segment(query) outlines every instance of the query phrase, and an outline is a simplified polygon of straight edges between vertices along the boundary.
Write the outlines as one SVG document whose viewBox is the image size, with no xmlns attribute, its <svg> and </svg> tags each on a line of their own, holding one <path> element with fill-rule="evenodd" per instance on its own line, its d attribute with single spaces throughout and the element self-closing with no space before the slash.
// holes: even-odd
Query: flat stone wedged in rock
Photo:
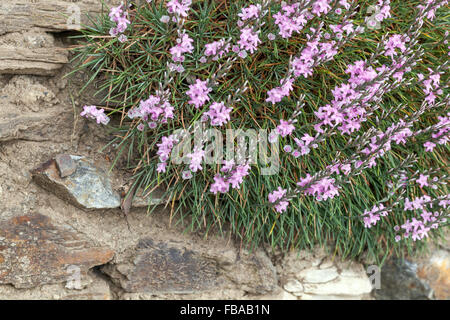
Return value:
<svg viewBox="0 0 450 320">
<path fill-rule="evenodd" d="M 90 268 L 107 263 L 113 258 L 114 253 L 111 249 L 95 245 L 91 240 L 86 238 L 68 226 L 57 226 L 46 216 L 37 213 L 14 217 L 7 220 L 0 220 L 0 284 L 11 284 L 17 288 L 29 288 L 45 284 L 54 284 L 68 281 L 71 275 L 69 267 L 76 267 L 82 277 Z"/>
<path fill-rule="evenodd" d="M 76 206 L 85 209 L 107 209 L 118 208 L 120 205 L 120 195 L 112 189 L 110 178 L 109 174 L 103 169 L 96 166 L 87 159 L 77 156 L 71 155 L 72 160 L 76 163 L 76 169 L 74 173 L 64 178 L 61 178 L 55 159 L 52 159 L 31 171 L 34 181 L 43 188 L 53 193 L 62 199 L 67 201 Z"/>
<path fill-rule="evenodd" d="M 156 242 L 150 239 L 141 239 L 136 248 L 136 253 L 131 258 L 129 263 L 124 263 L 116 265 L 111 264 L 102 267 L 102 271 L 107 274 L 119 285 L 127 292 L 140 292 L 157 294 L 172 293 L 188 293 L 205 290 L 210 290 L 219 285 L 217 278 L 216 263 L 212 260 L 208 259 L 193 251 L 188 249 L 179 247 L 173 244 L 161 242 Z"/>
</svg>

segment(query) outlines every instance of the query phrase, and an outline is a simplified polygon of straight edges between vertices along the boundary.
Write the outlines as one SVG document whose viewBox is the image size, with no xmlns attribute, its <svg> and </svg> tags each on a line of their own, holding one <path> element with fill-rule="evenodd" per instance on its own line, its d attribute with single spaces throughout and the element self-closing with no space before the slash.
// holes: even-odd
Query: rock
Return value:
<svg viewBox="0 0 450 320">
<path fill-rule="evenodd" d="M 55 226 L 48 217 L 38 214 L 31 214 L 12 218 L 5 221 L 0 221 L 0 284 L 11 284 L 17 288 L 29 288 L 44 284 L 51 284 L 65 282 L 71 279 L 73 273 L 69 270 L 74 270 L 78 278 L 86 274 L 89 269 L 95 266 L 105 264 L 113 258 L 114 252 L 108 248 L 97 246 L 88 239 L 77 233 L 68 226 Z"/>
<path fill-rule="evenodd" d="M 286 291 L 279 287 L 278 287 L 270 294 L 247 297 L 243 297 L 243 299 L 256 300 L 298 300 L 297 296 L 294 295 Z"/>
<path fill-rule="evenodd" d="M 332 267 L 333 268 L 323 269 L 318 269 L 312 268 L 304 270 L 301 271 L 298 275 L 299 279 L 306 283 L 325 283 L 333 280 L 337 278 L 339 275 L 336 268 Z"/>
<path fill-rule="evenodd" d="M 85 209 L 105 209 L 118 208 L 120 205 L 120 195 L 112 189 L 109 175 L 102 169 L 95 166 L 89 161 L 80 157 L 71 155 L 72 160 L 76 163 L 76 171 L 71 175 L 64 178 L 60 178 L 55 159 L 53 159 L 43 164 L 39 167 L 31 171 L 34 181 L 43 188 L 53 193 L 60 198 L 78 207 Z"/>
<path fill-rule="evenodd" d="M 36 141 L 44 141 L 48 140 L 46 132 L 49 130 L 47 126 L 51 126 L 50 115 L 46 113 L 38 114 L 24 113 L 20 114 L 16 113 L 9 113 L 4 115 L 0 115 L 0 142 L 3 142 L 20 139 Z M 56 117 L 53 114 L 53 119 Z"/>
<path fill-rule="evenodd" d="M 450 300 L 450 255 L 448 251 L 444 250 L 436 250 L 426 257 L 419 259 L 412 258 L 404 259 L 392 259 L 383 266 L 381 272 L 381 289 L 374 292 L 376 299 L 383 300 L 426 300 L 431 299 Z"/>
<path fill-rule="evenodd" d="M 19 74 L 44 75 L 53 75 L 68 62 L 69 62 L 67 49 L 55 47 L 30 49 L 28 48 L 11 48 L 0 46 L 0 74 Z"/>
<path fill-rule="evenodd" d="M 417 273 L 418 278 L 429 285 L 434 292 L 435 298 L 441 300 L 450 300 L 450 252 L 443 250 L 439 250 L 434 252 L 431 256 L 431 258 L 426 260 L 420 264 Z"/>
<path fill-rule="evenodd" d="M 64 284 L 48 284 L 26 289 L 18 289 L 9 285 L 0 285 L 0 299 L 3 300 L 79 300 L 111 300 L 112 298 L 108 283 L 103 279 L 96 275 L 90 272 L 87 276 L 90 285 L 80 290 L 70 290 L 64 287 Z"/>
<path fill-rule="evenodd" d="M 64 154 L 60 154 L 56 156 L 55 157 L 56 164 L 60 174 L 60 177 L 63 178 L 73 174 L 76 170 L 77 169 L 77 165 L 70 155 Z"/>
<path fill-rule="evenodd" d="M 365 274 L 358 277 L 344 277 L 340 276 L 336 279 L 330 282 L 325 283 L 309 284 L 304 284 L 304 293 L 311 294 L 321 296 L 339 296 L 343 295 L 352 296 L 358 296 L 368 294 L 372 291 L 372 287 L 368 278 Z"/>
<path fill-rule="evenodd" d="M 249 253 L 241 252 L 239 260 L 234 262 L 226 271 L 224 275 L 228 280 L 235 284 L 248 293 L 255 295 L 259 295 L 272 293 L 278 286 L 278 278 L 276 270 L 268 256 L 261 250 L 255 250 L 255 252 Z"/>
<path fill-rule="evenodd" d="M 69 0 L 65 1 L 59 0 L 42 0 L 34 2 L 27 0 L 9 0 L 0 2 L 0 35 L 4 33 L 26 30 L 37 27 L 47 31 L 56 31 L 79 30 L 81 26 L 90 23 L 89 19 L 85 13 L 89 13 L 90 16 L 102 13 L 102 3 L 99 1 L 82 0 L 75 3 Z M 120 3 L 120 0 L 114 1 L 108 0 L 107 3 Z M 81 25 L 77 25 L 78 18 Z"/>
<path fill-rule="evenodd" d="M 287 281 L 287 282 L 283 287 L 287 292 L 291 293 L 296 296 L 298 296 L 302 294 L 304 290 L 303 286 L 298 280 L 294 279 L 291 279 Z"/>
<path fill-rule="evenodd" d="M 155 242 L 150 239 L 141 239 L 136 248 L 136 252 L 131 258 L 129 262 L 116 265 L 111 264 L 102 267 L 102 271 L 109 275 L 111 278 L 127 292 L 135 293 L 139 292 L 144 293 L 158 294 L 175 293 L 188 293 L 200 291 L 211 290 L 218 286 L 217 271 L 215 261 L 204 258 L 196 252 L 161 242 Z"/>
<path fill-rule="evenodd" d="M 320 295 L 305 294 L 301 295 L 300 300 L 369 300 L 370 298 L 369 296 L 351 295 Z"/>
<path fill-rule="evenodd" d="M 133 199 L 132 203 L 132 207 L 138 208 L 142 207 L 146 207 L 150 205 L 160 205 L 165 203 L 166 201 L 164 197 L 164 192 L 162 189 L 158 188 L 150 192 L 145 192 L 141 189 L 137 191 L 134 198 Z"/>
</svg>

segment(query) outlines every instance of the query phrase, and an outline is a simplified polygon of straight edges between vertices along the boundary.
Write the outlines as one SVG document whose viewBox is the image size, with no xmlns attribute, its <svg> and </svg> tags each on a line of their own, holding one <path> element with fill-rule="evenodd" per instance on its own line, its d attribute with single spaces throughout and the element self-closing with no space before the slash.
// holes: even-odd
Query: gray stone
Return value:
<svg viewBox="0 0 450 320">
<path fill-rule="evenodd" d="M 55 159 L 53 159 L 43 164 L 39 167 L 31 171 L 34 181 L 39 185 L 48 191 L 52 192 L 60 198 L 67 201 L 76 206 L 85 209 L 105 209 L 118 208 L 120 205 L 120 195 L 112 189 L 111 184 L 110 177 L 105 170 L 97 167 L 87 160 L 83 158 L 75 156 L 71 156 L 72 160 L 76 163 L 76 171 L 70 176 L 64 178 L 60 178 Z"/>
<path fill-rule="evenodd" d="M 167 201 L 164 197 L 164 192 L 162 189 L 158 188 L 150 192 L 144 191 L 141 189 L 137 191 L 133 199 L 132 203 L 132 207 L 138 208 L 142 207 L 146 207 L 150 205 L 158 205 L 163 204 Z"/>
<path fill-rule="evenodd" d="M 66 154 L 60 154 L 56 156 L 55 157 L 56 164 L 60 174 L 60 177 L 63 178 L 71 175 L 76 172 L 77 167 L 77 163 L 73 160 L 71 156 Z"/>
<path fill-rule="evenodd" d="M 162 294 L 169 293 L 188 293 L 209 290 L 211 290 L 218 286 L 217 271 L 215 261 L 203 257 L 199 254 L 193 251 L 178 247 L 174 244 L 169 244 L 161 242 L 155 242 L 150 239 L 141 239 L 138 244 L 135 252 L 130 258 L 130 263 L 112 264 L 102 267 L 102 271 L 107 274 L 120 286 L 127 292 L 136 293 L 138 292 L 143 293 Z"/>
<path fill-rule="evenodd" d="M 396 259 L 392 259 L 383 266 L 381 272 L 381 288 L 378 290 L 374 290 L 374 295 L 377 300 L 427 300 L 431 299 L 450 300 L 450 255 L 448 251 L 444 250 L 435 250 L 429 256 L 420 258 Z"/>
</svg>

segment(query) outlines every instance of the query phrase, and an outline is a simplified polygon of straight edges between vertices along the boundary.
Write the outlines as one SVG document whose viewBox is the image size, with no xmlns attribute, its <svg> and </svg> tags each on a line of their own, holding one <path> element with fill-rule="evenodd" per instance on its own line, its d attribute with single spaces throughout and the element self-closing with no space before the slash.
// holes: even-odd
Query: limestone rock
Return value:
<svg viewBox="0 0 450 320">
<path fill-rule="evenodd" d="M 57 47 L 32 49 L 24 48 L 9 48 L 0 46 L 0 74 L 21 74 L 44 75 L 53 75 L 56 71 L 64 66 L 64 64 L 68 63 L 68 53 L 66 49 Z"/>
<path fill-rule="evenodd" d="M 369 280 L 367 276 L 355 277 L 343 277 L 341 276 L 336 279 L 330 282 L 317 284 L 304 284 L 304 292 L 308 294 L 318 295 L 323 296 L 340 296 L 338 295 L 357 296 L 367 294 L 372 291 L 372 287 Z"/>
<path fill-rule="evenodd" d="M 53 193 L 62 199 L 67 201 L 78 207 L 85 209 L 105 209 L 118 208 L 120 205 L 120 195 L 112 189 L 111 184 L 110 177 L 105 170 L 97 167 L 87 160 L 83 158 L 71 155 L 71 159 L 76 163 L 76 171 L 69 176 L 61 179 L 55 160 L 53 159 L 43 164 L 31 172 L 36 183 L 45 189 Z"/>
<path fill-rule="evenodd" d="M 332 267 L 333 268 L 321 269 L 311 268 L 303 270 L 298 274 L 298 276 L 303 282 L 308 283 L 325 283 L 333 280 L 337 278 L 339 275 L 336 268 Z"/>
<path fill-rule="evenodd" d="M 291 293 L 296 296 L 298 296 L 302 294 L 304 290 L 303 286 L 298 280 L 294 279 L 291 279 L 287 281 L 287 282 L 283 287 L 287 292 Z"/>
<path fill-rule="evenodd" d="M 75 2 L 68 0 L 41 0 L 37 1 L 23 0 L 9 0 L 0 2 L 0 34 L 5 33 L 26 30 L 36 27 L 49 31 L 79 30 L 82 24 L 89 24 L 89 20 L 85 13 L 93 15 L 102 13 L 102 1 L 82 0 Z M 108 0 L 107 3 L 120 3 L 120 1 Z M 79 17 L 80 25 L 76 25 Z M 104 7 L 103 12 L 108 10 Z"/>
<path fill-rule="evenodd" d="M 38 214 L 32 214 L 12 218 L 5 221 L 0 221 L 0 284 L 11 284 L 18 288 L 28 288 L 44 284 L 49 284 L 65 282 L 71 279 L 70 267 L 76 270 L 79 276 L 85 275 L 90 268 L 107 263 L 113 257 L 114 252 L 108 248 L 97 246 L 90 241 L 67 226 L 55 226 L 48 217 Z"/>
</svg>

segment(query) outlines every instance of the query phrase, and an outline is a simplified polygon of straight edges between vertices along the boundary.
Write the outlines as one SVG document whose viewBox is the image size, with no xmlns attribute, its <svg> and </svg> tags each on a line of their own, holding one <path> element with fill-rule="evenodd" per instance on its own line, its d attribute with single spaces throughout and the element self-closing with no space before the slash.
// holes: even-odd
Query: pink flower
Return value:
<svg viewBox="0 0 450 320">
<path fill-rule="evenodd" d="M 227 123 L 230 119 L 230 113 L 232 110 L 232 108 L 227 108 L 223 102 L 219 103 L 215 102 L 210 105 L 210 107 L 209 111 L 204 114 L 211 120 L 211 125 L 214 126 L 221 126 Z"/>
<path fill-rule="evenodd" d="M 256 51 L 258 44 L 262 42 L 261 41 L 258 36 L 258 33 L 254 31 L 252 27 L 247 27 L 241 30 L 240 40 L 238 42 L 239 45 L 242 50 L 248 51 L 252 54 Z"/>
<path fill-rule="evenodd" d="M 416 181 L 420 186 L 422 188 L 425 186 L 429 186 L 428 181 L 427 181 L 429 176 L 427 175 L 420 174 L 420 175 L 419 179 L 416 179 Z"/>
<path fill-rule="evenodd" d="M 96 106 L 85 106 L 84 105 L 83 110 L 80 114 L 80 115 L 90 119 L 95 119 L 98 124 L 102 123 L 100 124 L 107 125 L 111 119 L 104 113 L 104 109 L 99 109 L 98 110 Z"/>
<path fill-rule="evenodd" d="M 280 121 L 280 125 L 277 126 L 276 130 L 277 134 L 281 135 L 282 137 L 286 137 L 286 136 L 291 134 L 295 129 L 296 128 L 292 125 L 292 121 L 286 121 L 281 119 Z"/>
<path fill-rule="evenodd" d="M 243 21 L 250 19 L 258 18 L 261 10 L 261 5 L 259 4 L 257 5 L 251 5 L 247 8 L 242 8 L 241 13 L 238 14 L 238 15 L 241 19 Z"/>
<path fill-rule="evenodd" d="M 276 203 L 274 207 L 275 207 L 276 211 L 280 213 L 285 212 L 289 204 L 289 202 L 287 199 L 283 199 L 287 192 L 287 190 L 280 187 L 278 187 L 278 189 L 269 194 L 268 197 L 270 203 Z"/>
<path fill-rule="evenodd" d="M 182 54 L 188 53 L 192 53 L 194 49 L 193 45 L 192 44 L 193 40 L 186 34 L 182 34 L 177 40 L 178 44 L 171 48 L 170 51 L 173 61 L 178 62 L 183 62 L 185 58 Z"/>
<path fill-rule="evenodd" d="M 201 163 L 202 163 L 205 152 L 201 147 L 196 146 L 194 149 L 194 151 L 186 156 L 186 157 L 191 159 L 189 167 L 192 172 L 195 172 L 202 169 Z"/>
<path fill-rule="evenodd" d="M 207 81 L 202 81 L 198 78 L 195 83 L 189 86 L 189 90 L 186 93 L 190 98 L 189 104 L 193 104 L 195 107 L 197 109 L 202 106 L 208 101 L 210 100 L 210 98 L 207 94 L 213 90 L 207 86 Z"/>
<path fill-rule="evenodd" d="M 217 194 L 217 192 L 223 193 L 227 193 L 229 189 L 229 183 L 226 182 L 224 178 L 219 175 L 216 175 L 214 178 L 214 182 L 211 186 L 210 188 L 210 192 Z"/>
<path fill-rule="evenodd" d="M 192 3 L 192 0 L 180 0 L 170 0 L 166 5 L 170 14 L 175 14 L 182 17 L 187 17 L 188 15 L 187 11 L 188 12 Z"/>
<path fill-rule="evenodd" d="M 229 52 L 230 48 L 230 44 L 228 43 L 223 39 L 220 39 L 222 40 L 212 42 L 205 45 L 205 56 L 213 56 L 213 60 L 217 60 L 223 56 L 225 54 Z"/>
<path fill-rule="evenodd" d="M 436 146 L 436 144 L 432 142 L 425 142 L 423 146 L 425 147 L 427 152 L 432 152 Z"/>
</svg>

